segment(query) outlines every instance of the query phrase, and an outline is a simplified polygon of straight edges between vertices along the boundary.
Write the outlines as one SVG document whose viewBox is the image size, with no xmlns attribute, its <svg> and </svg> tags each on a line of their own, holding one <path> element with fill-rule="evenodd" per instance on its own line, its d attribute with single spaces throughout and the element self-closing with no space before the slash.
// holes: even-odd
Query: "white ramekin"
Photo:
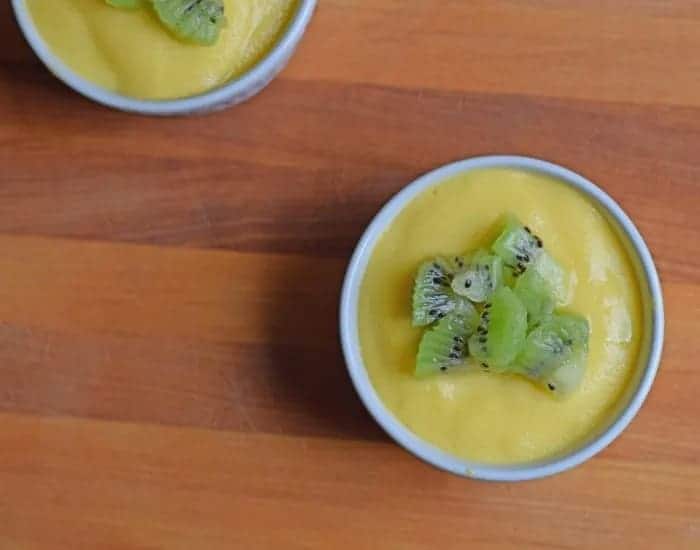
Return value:
<svg viewBox="0 0 700 550">
<path fill-rule="evenodd" d="M 606 447 L 625 429 L 642 405 L 650 389 L 659 366 L 664 339 L 664 314 L 662 293 L 659 278 L 651 255 L 641 235 L 630 219 L 613 199 L 598 187 L 583 177 L 563 167 L 533 158 L 513 156 L 488 156 L 469 159 L 442 167 L 418 179 L 403 189 L 388 202 L 373 220 L 362 237 L 349 264 L 342 291 L 340 310 L 340 327 L 342 346 L 350 376 L 361 399 L 372 416 L 395 441 L 416 456 L 437 467 L 459 475 L 490 481 L 518 481 L 539 478 L 555 474 L 579 465 Z M 566 455 L 538 462 L 504 466 L 470 462 L 451 455 L 426 442 L 407 429 L 384 405 L 371 383 L 362 358 L 358 330 L 358 302 L 360 287 L 369 261 L 377 240 L 406 205 L 425 189 L 438 184 L 457 174 L 483 168 L 511 168 L 537 172 L 554 177 L 584 193 L 605 213 L 624 239 L 631 254 L 636 257 L 638 273 L 648 309 L 647 343 L 640 360 L 638 377 L 623 399 L 611 420 L 578 449 Z"/>
<path fill-rule="evenodd" d="M 47 68 L 59 79 L 82 95 L 98 103 L 124 111 L 156 116 L 183 115 L 219 110 L 242 102 L 257 94 L 270 83 L 287 64 L 304 34 L 313 14 L 317 0 L 300 0 L 295 14 L 281 38 L 262 60 L 246 73 L 208 92 L 180 99 L 168 100 L 143 100 L 119 94 L 105 89 L 81 77 L 74 72 L 59 58 L 52 53 L 35 26 L 24 0 L 11 0 L 20 27 L 28 43 Z"/>
</svg>

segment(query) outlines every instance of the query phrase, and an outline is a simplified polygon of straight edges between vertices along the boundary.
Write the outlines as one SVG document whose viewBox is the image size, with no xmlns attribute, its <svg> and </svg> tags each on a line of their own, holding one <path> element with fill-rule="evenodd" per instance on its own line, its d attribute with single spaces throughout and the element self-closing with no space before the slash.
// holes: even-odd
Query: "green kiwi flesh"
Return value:
<svg viewBox="0 0 700 550">
<path fill-rule="evenodd" d="M 459 257 L 449 259 L 438 257 L 421 265 L 415 278 L 412 299 L 412 324 L 417 327 L 429 325 L 443 318 L 454 309 L 461 300 L 452 290 L 451 284 L 455 273 L 459 268 L 464 266 L 464 260 Z"/>
<path fill-rule="evenodd" d="M 167 28 L 177 37 L 185 41 L 201 45 L 212 45 L 217 41 L 222 27 L 225 23 L 224 8 L 223 0 L 104 0 L 107 4 L 113 7 L 127 9 L 139 8 L 148 2 L 152 5 L 162 24 Z"/>
<path fill-rule="evenodd" d="M 490 301 L 485 304 L 481 314 L 480 323 L 475 332 L 469 340 L 469 351 L 482 365 L 485 369 L 500 370 L 506 368 L 520 353 L 525 343 L 527 328 L 527 310 L 520 300 L 510 288 L 502 287 L 495 292 Z"/>
<path fill-rule="evenodd" d="M 468 348 L 467 339 L 474 329 L 474 324 L 477 319 L 477 315 L 472 305 L 472 310 L 451 313 L 439 321 L 433 328 L 426 330 L 420 343 L 417 357 L 415 373 L 416 377 L 423 377 L 447 371 L 455 367 L 465 366 L 468 355 Z"/>
<path fill-rule="evenodd" d="M 215 43 L 225 22 L 223 0 L 151 0 L 155 10 L 162 23 L 175 35 L 180 39 L 202 45 L 211 45 Z"/>
<path fill-rule="evenodd" d="M 531 269 L 537 272 L 547 284 L 551 292 L 556 305 L 560 306 L 564 305 L 568 302 L 569 294 L 569 279 L 567 273 L 555 259 L 545 250 L 537 257 Z"/>
<path fill-rule="evenodd" d="M 452 288 L 455 293 L 465 297 L 476 303 L 483 303 L 490 297 L 501 284 L 503 267 L 501 258 L 495 255 L 491 255 L 484 251 L 479 251 L 474 256 L 467 267 L 455 275 L 452 284 Z"/>
<path fill-rule="evenodd" d="M 518 357 L 514 369 L 540 384 L 554 394 L 562 396 L 568 395 L 578 387 L 583 377 L 588 349 L 589 325 L 586 319 L 576 315 L 563 313 L 553 315 L 528 335 L 522 351 Z"/>
<path fill-rule="evenodd" d="M 528 327 L 535 327 L 552 315 L 555 307 L 555 301 L 552 288 L 549 282 L 535 269 L 528 269 L 524 274 L 517 278 L 514 287 L 514 291 L 525 307 L 527 311 Z"/>
<path fill-rule="evenodd" d="M 558 396 L 567 396 L 579 386 L 585 371 L 588 350 L 589 324 L 583 317 L 555 310 L 569 302 L 569 276 L 557 261 L 544 249 L 542 239 L 510 214 L 502 232 L 492 245 L 490 251 L 478 250 L 467 262 L 462 256 L 450 258 L 439 257 L 421 265 L 414 281 L 412 322 L 415 327 L 434 325 L 425 331 L 419 346 L 415 375 L 421 377 L 451 370 L 456 367 L 480 367 L 488 372 L 518 374 L 526 377 Z"/>
<path fill-rule="evenodd" d="M 501 257 L 506 267 L 510 268 L 514 277 L 516 277 L 523 274 L 542 252 L 543 244 L 542 240 L 513 216 L 512 215 L 507 218 L 505 227 L 503 231 L 493 244 L 492 249 L 494 253 Z"/>
</svg>

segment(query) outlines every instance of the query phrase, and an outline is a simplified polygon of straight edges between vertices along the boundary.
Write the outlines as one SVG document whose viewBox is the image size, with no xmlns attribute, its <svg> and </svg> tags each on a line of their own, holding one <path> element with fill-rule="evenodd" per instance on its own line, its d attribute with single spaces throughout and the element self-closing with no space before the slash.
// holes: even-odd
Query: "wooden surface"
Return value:
<svg viewBox="0 0 700 550">
<path fill-rule="evenodd" d="M 700 56 L 700 7 L 696 0 L 473 0 L 324 0 L 291 67 L 258 98 L 232 110 L 200 118 L 160 120 L 129 116 L 95 106 L 57 83 L 39 64 L 18 35 L 6 1 L 0 9 L 0 550 L 307 549 L 529 548 L 700 549 L 700 398 Z M 546 157 L 583 173 L 607 189 L 637 221 L 659 263 L 667 305 L 667 340 L 661 371 L 646 406 L 620 440 L 584 466 L 555 478 L 515 485 L 475 483 L 435 471 L 392 444 L 364 411 L 348 380 L 337 342 L 337 302 L 343 270 L 363 227 L 386 199 L 418 175 L 448 161 L 497 151 Z"/>
</svg>

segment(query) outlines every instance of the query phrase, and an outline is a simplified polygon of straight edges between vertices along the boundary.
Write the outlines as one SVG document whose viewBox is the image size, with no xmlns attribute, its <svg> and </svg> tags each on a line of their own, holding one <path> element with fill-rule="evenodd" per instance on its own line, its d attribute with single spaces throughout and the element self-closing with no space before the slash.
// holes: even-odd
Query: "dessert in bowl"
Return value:
<svg viewBox="0 0 700 550">
<path fill-rule="evenodd" d="M 26 39 L 43 62 L 59 79 L 89 98 L 112 107 L 147 114 L 184 114 L 221 108 L 247 99 L 265 87 L 287 63 L 304 33 L 316 4 L 316 0 L 51 0 L 13 0 L 13 7 Z"/>
<path fill-rule="evenodd" d="M 486 479 L 517 480 L 549 475 L 578 464 L 603 448 L 624 429 L 641 405 L 651 385 L 659 363 L 663 338 L 663 305 L 659 281 L 649 251 L 631 221 L 611 198 L 585 178 L 551 163 L 520 157 L 481 157 L 447 166 L 417 180 L 394 197 L 373 221 L 358 246 L 347 273 L 341 304 L 341 337 L 350 375 L 366 407 L 393 438 L 418 456 L 451 472 Z"/>
</svg>

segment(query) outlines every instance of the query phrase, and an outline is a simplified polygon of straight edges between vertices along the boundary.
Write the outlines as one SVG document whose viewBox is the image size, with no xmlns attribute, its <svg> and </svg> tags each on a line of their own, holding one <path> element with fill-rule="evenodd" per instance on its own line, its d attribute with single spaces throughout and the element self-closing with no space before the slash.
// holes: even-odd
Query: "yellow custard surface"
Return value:
<svg viewBox="0 0 700 550">
<path fill-rule="evenodd" d="M 563 183 L 538 173 L 509 169 L 473 170 L 435 185 L 410 201 L 379 239 L 372 253 L 360 290 L 358 319 L 361 352 L 372 383 L 382 401 L 400 422 L 421 438 L 458 457 L 490 464 L 524 463 L 549 458 L 573 449 L 607 421 L 635 373 L 644 335 L 644 316 L 639 282 L 627 249 L 605 216 L 583 194 Z M 411 327 L 411 296 L 414 277 L 420 263 L 439 255 L 452 256 L 489 245 L 501 230 L 504 213 L 512 212 L 544 240 L 545 247 L 569 273 L 569 292 L 563 309 L 585 316 L 591 325 L 590 348 L 583 384 L 570 396 L 560 400 L 522 377 L 474 372 L 453 372 L 419 380 L 413 376 L 417 348 L 424 329 Z"/>
<path fill-rule="evenodd" d="M 203 46 L 181 41 L 169 32 L 160 22 L 150 6 L 139 9 L 120 9 L 109 6 L 104 0 L 26 0 L 27 7 L 40 34 L 53 53 L 80 76 L 108 90 L 140 99 L 170 99 L 186 97 L 207 91 L 249 70 L 272 48 L 286 27 L 296 8 L 296 0 L 224 0 L 227 23 L 213 46 Z"/>
</svg>

